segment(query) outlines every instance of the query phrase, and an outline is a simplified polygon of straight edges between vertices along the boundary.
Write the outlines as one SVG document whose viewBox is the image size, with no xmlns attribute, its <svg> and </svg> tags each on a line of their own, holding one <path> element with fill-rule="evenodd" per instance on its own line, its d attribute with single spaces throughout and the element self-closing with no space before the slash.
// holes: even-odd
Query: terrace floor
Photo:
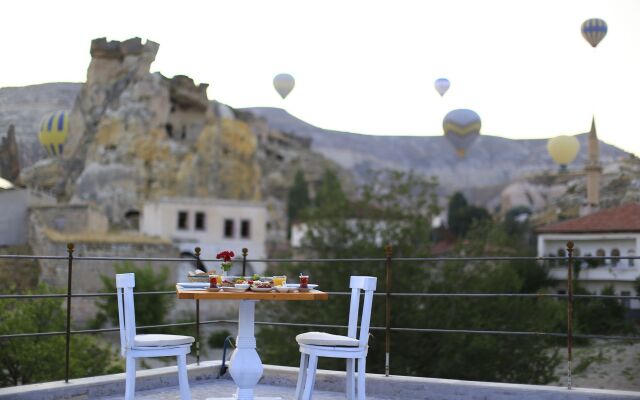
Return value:
<svg viewBox="0 0 640 400">
<path fill-rule="evenodd" d="M 231 398 L 235 390 L 235 384 L 230 380 L 223 379 L 190 385 L 192 400 L 204 400 L 208 398 Z M 167 388 L 137 391 L 135 396 L 136 400 L 180 400 L 179 390 L 176 386 Z M 294 400 L 295 388 L 287 386 L 265 385 L 259 385 L 255 392 L 255 396 L 275 397 L 279 397 L 285 400 Z M 322 391 L 316 390 L 313 394 L 313 400 L 342 400 L 346 398 L 344 393 L 329 391 Z M 101 400 L 121 400 L 123 395 L 121 395 L 95 398 Z M 393 397 L 380 397 L 373 395 L 368 395 L 367 400 L 384 400 L 393 399 Z"/>
<path fill-rule="evenodd" d="M 577 388 L 569 390 L 565 387 L 541 386 L 453 380 L 429 378 L 367 374 L 367 400 L 409 399 L 414 400 L 618 400 L 640 399 L 640 392 Z M 0 388 L 0 400 L 86 400 L 90 399 L 105 400 L 122 399 L 124 394 L 124 373 L 102 376 L 74 379 L 67 383 L 61 381 L 5 388 Z M 217 379 L 221 361 L 207 361 L 197 365 L 188 365 L 190 388 L 193 400 L 204 400 L 210 398 L 230 398 L 236 390 L 233 381 L 226 375 L 221 379 Z M 175 366 L 137 371 L 136 383 L 136 399 L 147 400 L 159 400 L 180 399 L 177 381 L 177 370 Z M 263 376 L 256 390 L 256 396 L 279 397 L 285 400 L 293 400 L 298 368 L 269 365 L 265 365 Z M 344 399 L 344 372 L 319 370 L 316 376 L 316 383 L 313 398 L 317 400 Z"/>
</svg>

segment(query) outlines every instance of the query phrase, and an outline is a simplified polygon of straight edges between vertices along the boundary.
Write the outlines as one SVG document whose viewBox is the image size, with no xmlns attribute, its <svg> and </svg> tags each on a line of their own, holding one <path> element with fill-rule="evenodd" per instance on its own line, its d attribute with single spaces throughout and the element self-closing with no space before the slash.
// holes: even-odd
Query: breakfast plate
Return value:
<svg viewBox="0 0 640 400">
<path fill-rule="evenodd" d="M 269 292 L 273 290 L 274 289 L 273 287 L 261 288 L 253 286 L 251 286 L 251 291 L 260 292 Z"/>
<path fill-rule="evenodd" d="M 307 291 L 316 289 L 318 286 L 317 284 L 310 284 L 306 285 L 309 287 L 305 288 L 300 288 L 300 285 L 298 284 L 287 284 L 286 287 L 289 288 L 290 291 L 294 291 L 297 290 L 300 292 L 305 292 Z"/>
<path fill-rule="evenodd" d="M 178 282 L 176 285 L 181 287 L 185 289 L 205 289 L 209 287 L 211 285 L 207 282 Z"/>
</svg>

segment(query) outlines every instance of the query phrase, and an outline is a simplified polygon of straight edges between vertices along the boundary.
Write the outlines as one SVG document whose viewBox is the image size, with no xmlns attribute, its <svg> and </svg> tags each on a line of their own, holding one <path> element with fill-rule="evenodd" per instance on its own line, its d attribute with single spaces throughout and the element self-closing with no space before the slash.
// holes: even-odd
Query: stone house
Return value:
<svg viewBox="0 0 640 400">
<path fill-rule="evenodd" d="M 214 260 L 217 253 L 224 250 L 233 250 L 237 257 L 241 256 L 243 247 L 248 249 L 250 259 L 261 259 L 266 257 L 267 209 L 263 203 L 257 202 L 208 198 L 167 198 L 156 201 L 149 201 L 144 204 L 140 226 L 141 233 L 167 239 L 179 248 L 182 256 L 193 256 L 195 247 L 202 248 L 201 257 L 206 260 Z M 266 268 L 265 264 L 254 264 L 247 267 L 251 272 L 262 273 Z M 217 268 L 217 262 L 208 261 L 204 263 L 208 269 Z M 233 271 L 238 272 L 238 262 Z"/>
</svg>

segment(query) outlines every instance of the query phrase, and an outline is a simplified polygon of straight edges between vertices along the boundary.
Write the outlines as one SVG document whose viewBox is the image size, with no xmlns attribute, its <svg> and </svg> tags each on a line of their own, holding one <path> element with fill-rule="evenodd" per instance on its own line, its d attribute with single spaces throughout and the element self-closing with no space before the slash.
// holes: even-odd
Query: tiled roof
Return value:
<svg viewBox="0 0 640 400">
<path fill-rule="evenodd" d="M 602 233 L 607 232 L 611 233 L 618 232 L 640 232 L 640 203 L 628 203 L 618 207 L 602 210 L 589 215 L 548 225 L 538 229 L 537 233 Z"/>
</svg>

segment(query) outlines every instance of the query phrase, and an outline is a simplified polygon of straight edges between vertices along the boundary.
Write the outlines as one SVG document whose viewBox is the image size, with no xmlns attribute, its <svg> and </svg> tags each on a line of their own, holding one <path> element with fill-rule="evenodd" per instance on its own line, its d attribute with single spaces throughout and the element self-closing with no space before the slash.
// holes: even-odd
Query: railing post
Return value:
<svg viewBox="0 0 640 400">
<path fill-rule="evenodd" d="M 242 254 L 243 258 L 242 263 L 242 277 L 245 277 L 246 275 L 246 261 L 248 253 L 248 249 L 246 248 L 242 248 Z"/>
<path fill-rule="evenodd" d="M 195 341 L 196 347 L 196 361 L 197 365 L 200 365 L 200 308 L 199 299 L 195 299 L 196 307 L 196 337 Z M 196 265 L 198 268 L 201 264 L 200 256 L 201 254 L 201 247 L 195 247 Z"/>
<path fill-rule="evenodd" d="M 65 382 L 68 383 L 69 381 L 69 367 L 70 345 L 71 319 L 71 306 L 72 284 L 72 269 L 73 261 L 74 243 L 67 243 L 68 261 L 68 275 L 67 298 L 66 329 L 65 361 Z"/>
<path fill-rule="evenodd" d="M 573 258 L 572 256 L 574 244 L 571 240 L 566 244 L 567 248 L 568 259 L 567 266 L 568 270 L 567 277 L 567 295 L 568 293 L 567 302 L 567 353 L 568 357 L 567 372 L 567 387 L 570 391 L 572 388 L 572 348 L 573 314 Z"/>
<path fill-rule="evenodd" d="M 385 265 L 386 273 L 386 286 L 385 284 L 386 291 L 385 304 L 386 308 L 385 331 L 385 376 L 389 377 L 390 371 L 390 336 L 391 314 L 390 296 L 391 290 L 391 260 L 393 252 L 393 247 L 389 243 L 385 248 L 386 261 Z"/>
</svg>

